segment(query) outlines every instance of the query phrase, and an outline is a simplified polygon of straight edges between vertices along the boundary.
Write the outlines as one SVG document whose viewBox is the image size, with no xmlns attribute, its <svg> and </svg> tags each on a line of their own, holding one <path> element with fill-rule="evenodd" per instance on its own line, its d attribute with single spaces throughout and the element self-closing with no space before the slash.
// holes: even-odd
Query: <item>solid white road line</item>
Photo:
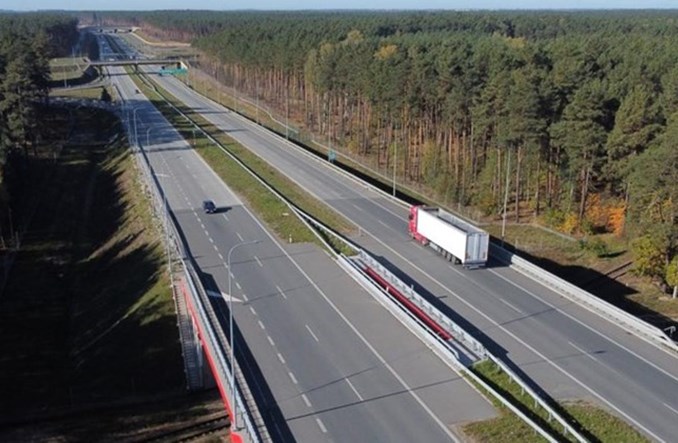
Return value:
<svg viewBox="0 0 678 443">
<path fill-rule="evenodd" d="M 521 314 L 524 314 L 524 312 L 509 302 L 501 298 L 498 298 L 500 302 L 501 302 L 510 308 L 517 312 Z"/>
<path fill-rule="evenodd" d="M 599 363 L 598 359 L 597 359 L 593 356 L 587 351 L 570 341 L 568 341 L 569 344 L 580 352 L 587 357 Z"/>
<path fill-rule="evenodd" d="M 678 410 L 672 407 L 666 403 L 663 403 L 665 407 L 666 407 L 673 412 L 678 415 Z"/>
</svg>

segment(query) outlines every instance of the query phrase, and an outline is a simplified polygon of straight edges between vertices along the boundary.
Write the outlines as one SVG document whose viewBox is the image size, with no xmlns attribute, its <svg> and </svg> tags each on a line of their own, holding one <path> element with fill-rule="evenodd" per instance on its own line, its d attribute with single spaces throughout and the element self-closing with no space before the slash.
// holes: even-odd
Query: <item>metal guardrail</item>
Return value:
<svg viewBox="0 0 678 443">
<path fill-rule="evenodd" d="M 386 294 L 384 290 L 378 288 L 360 268 L 348 258 L 342 256 L 339 260 L 340 266 L 346 270 L 361 286 L 410 330 L 417 336 L 445 362 L 449 364 L 458 374 L 467 376 L 480 386 L 522 420 L 536 432 L 549 442 L 554 443 L 559 442 L 552 435 L 524 413 L 511 402 L 472 371 L 459 362 L 456 355 L 446 342 L 439 337 L 406 309 L 398 302 Z M 428 333 L 421 334 L 421 328 Z"/>
<path fill-rule="evenodd" d="M 169 102 L 168 103 L 175 111 L 194 124 L 195 128 L 200 131 L 212 142 L 218 146 L 230 157 L 254 177 L 258 181 L 281 200 L 310 227 L 311 224 L 338 239 L 365 256 L 369 256 L 362 249 L 295 206 L 247 166 L 227 150 L 215 139 L 205 132 L 187 116 Z M 540 397 L 523 381 L 504 364 L 500 364 L 501 369 L 506 369 L 506 373 L 527 392 L 532 396 L 536 403 L 540 405 L 580 442 L 588 441 L 577 431 L 546 402 Z M 542 428 L 494 390 L 471 371 L 466 371 L 473 380 L 494 395 L 512 411 L 545 438 L 550 441 L 556 441 Z M 469 339 L 473 349 L 478 349 L 479 353 L 489 357 L 490 353 L 482 344 L 451 320 L 440 313 L 432 306 L 418 295 L 412 299 L 419 299 L 422 303 L 423 309 L 428 312 L 437 312 L 436 317 L 450 327 L 457 333 Z M 450 350 L 449 344 L 439 338 L 435 339 L 435 334 L 426 334 L 428 338 L 425 342 L 433 346 L 432 349 L 440 356 L 440 351 L 448 355 L 452 353 L 457 361 L 457 365 L 463 366 L 454 350 Z M 318 236 L 341 263 L 341 256 L 334 251 L 322 237 Z M 415 322 L 420 328 L 429 329 L 420 321 L 413 316 L 408 323 Z M 362 269 L 350 273 L 351 275 L 362 274 Z M 392 304 L 399 304 L 394 299 L 387 297 Z M 410 288 L 408 292 L 413 295 L 414 291 Z M 493 361 L 501 361 L 494 356 Z M 355 270 L 354 264 L 350 265 Z M 402 315 L 397 317 L 402 320 Z M 361 285 L 363 280 L 359 278 Z M 405 286 L 401 281 L 401 286 Z M 402 310 L 402 306 L 397 307 Z M 447 362 L 449 359 L 443 358 Z"/>
<path fill-rule="evenodd" d="M 193 303 L 197 310 L 199 318 L 195 320 L 202 322 L 203 328 L 207 336 L 203 336 L 203 344 L 208 347 L 208 352 L 216 357 L 216 362 L 219 366 L 219 372 L 214 376 L 218 378 L 225 375 L 223 385 L 230 389 L 230 385 L 226 381 L 231 377 L 230 366 L 226 362 L 223 353 L 219 350 L 229 347 L 226 340 L 220 342 L 214 334 L 214 323 L 206 313 L 205 304 L 209 302 L 195 270 L 184 261 L 187 249 L 181 240 L 176 227 L 169 216 L 169 207 L 164 191 L 158 182 L 157 177 L 152 172 L 152 167 L 144 149 L 138 143 L 134 133 L 134 140 L 135 154 L 139 154 L 143 161 L 137 161 L 149 186 L 157 214 L 164 213 L 156 208 L 164 208 L 166 222 L 164 228 L 168 236 L 167 240 L 169 249 L 170 243 L 179 252 L 181 267 L 186 278 Z M 242 417 L 245 424 L 246 435 L 244 441 L 251 443 L 258 443 L 262 441 L 259 430 L 254 427 L 250 414 L 244 413 Z M 243 401 L 239 388 L 243 383 L 242 379 L 236 386 L 235 398 L 238 406 L 235 410 L 246 411 L 251 411 L 250 405 Z M 125 120 L 128 133 L 132 134 L 130 120 Z M 231 392 L 231 398 L 235 397 Z"/>
<path fill-rule="evenodd" d="M 564 418 L 545 400 L 516 374 L 499 358 L 486 349 L 484 345 L 477 340 L 470 334 L 439 311 L 426 300 L 412 289 L 408 287 L 394 275 L 365 252 L 360 250 L 360 260 L 369 263 L 371 267 L 376 267 L 382 275 L 386 276 L 387 280 L 400 289 L 407 292 L 407 297 L 416 304 L 421 309 L 428 313 L 431 313 L 433 318 L 442 326 L 452 327 L 454 332 L 458 336 L 464 336 L 474 351 L 486 358 L 492 361 L 531 397 L 532 397 L 536 404 L 542 407 L 549 415 L 549 417 L 554 419 L 563 426 L 564 431 L 572 435 L 578 442 L 587 442 L 586 438 L 578 431 Z M 495 397 L 500 394 L 490 391 Z M 465 365 L 460 362 L 461 367 Z M 395 301 L 389 297 L 390 300 Z"/>
<path fill-rule="evenodd" d="M 219 338 L 214 332 L 218 327 L 218 321 L 215 314 L 209 307 L 208 297 L 193 266 L 181 259 L 182 265 L 186 271 L 187 280 L 191 296 L 198 311 L 198 319 L 202 324 L 202 330 L 206 332 L 207 337 L 203 336 L 203 342 L 211 356 L 217 357 L 214 363 L 218 365 L 216 377 L 220 378 L 219 383 L 224 390 L 231 391 L 229 382 L 232 372 L 242 374 L 236 362 L 233 362 L 229 365 L 222 349 L 230 351 L 228 340 Z M 231 398 L 235 398 L 236 404 L 231 406 L 237 411 L 244 411 L 241 422 L 245 423 L 244 429 L 246 434 L 242 440 L 251 443 L 258 443 L 262 441 L 271 441 L 264 426 L 255 427 L 252 416 L 259 413 L 253 414 L 250 403 L 244 401 L 241 392 L 241 386 L 244 382 L 243 377 L 236 377 L 235 396 L 230 392 Z"/>
<path fill-rule="evenodd" d="M 585 291 L 523 259 L 514 255 L 495 244 L 489 243 L 497 256 L 523 274 L 554 289 L 564 296 L 597 314 L 614 321 L 621 322 L 620 325 L 633 334 L 639 334 L 657 344 L 678 352 L 678 343 L 660 329 Z M 281 137 L 277 136 L 279 140 L 298 152 L 327 166 L 389 199 L 400 206 L 407 207 L 406 202 L 382 190 L 352 176 L 341 169 L 311 154 L 294 143 Z M 263 131 L 266 130 L 260 125 L 252 122 L 249 118 L 236 113 L 236 117 Z M 387 181 L 392 179 L 359 162 L 355 162 L 362 167 L 369 170 Z M 273 118 L 271 111 L 261 105 L 257 107 L 270 115 L 273 120 L 282 125 L 282 123 Z M 420 193 L 401 183 L 399 186 L 422 197 Z M 463 215 L 456 214 L 463 219 L 476 226 L 477 222 Z M 313 138 L 312 142 L 326 149 L 331 149 Z M 338 155 L 354 162 L 354 159 L 350 159 L 343 153 L 338 151 Z M 248 101 L 251 105 L 257 105 Z"/>
<path fill-rule="evenodd" d="M 484 359 L 488 356 L 488 352 L 484 345 L 460 326 L 427 301 L 412 288 L 404 283 L 376 260 L 363 250 L 360 250 L 358 258 L 375 270 L 402 293 L 405 297 L 411 301 L 419 308 L 424 311 L 427 315 L 453 335 L 455 340 L 459 341 L 468 349 L 480 360 Z"/>
<path fill-rule="evenodd" d="M 556 276 L 526 260 L 494 244 L 490 244 L 492 255 L 498 259 L 510 265 L 513 269 L 554 290 L 561 295 L 601 316 L 605 317 L 635 335 L 643 337 L 658 345 L 667 347 L 678 352 L 678 345 L 659 328 L 648 323 L 572 284 Z"/>
</svg>

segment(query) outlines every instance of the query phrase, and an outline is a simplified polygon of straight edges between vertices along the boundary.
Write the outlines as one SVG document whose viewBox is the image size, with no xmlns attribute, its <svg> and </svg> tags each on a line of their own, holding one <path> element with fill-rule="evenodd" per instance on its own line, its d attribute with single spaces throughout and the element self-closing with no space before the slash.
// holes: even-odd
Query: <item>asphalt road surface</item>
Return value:
<svg viewBox="0 0 678 443">
<path fill-rule="evenodd" d="M 244 242 L 261 241 L 234 249 L 231 261 L 234 315 L 236 320 L 236 351 L 260 404 L 271 435 L 278 441 L 367 441 L 371 442 L 412 441 L 442 442 L 458 440 L 456 425 L 468 421 L 489 418 L 495 415 L 493 407 L 433 354 L 354 282 L 322 251 L 311 245 L 284 245 L 264 228 L 242 203 L 162 117 L 136 88 L 121 68 L 110 68 L 111 78 L 127 101 L 125 114 L 147 153 L 155 175 L 166 193 L 171 211 L 198 265 L 204 285 L 213 295 L 212 302 L 224 329 L 228 332 L 228 308 L 224 295 L 228 290 L 227 256 L 232 247 Z M 211 198 L 219 209 L 215 214 L 203 214 L 200 202 Z"/>
<path fill-rule="evenodd" d="M 559 400 L 576 399 L 592 400 L 626 420 L 650 438 L 659 441 L 675 441 L 678 434 L 678 362 L 675 356 L 627 333 L 615 325 L 567 300 L 545 287 L 498 263 L 490 261 L 486 269 L 468 270 L 448 264 L 431 250 L 413 243 L 407 234 L 407 209 L 354 180 L 347 178 L 324 161 L 302 153 L 284 140 L 199 95 L 174 78 L 154 77 L 170 92 L 239 142 L 260 156 L 312 194 L 361 227 L 362 237 L 355 239 L 360 245 L 400 272 L 426 296 L 454 319 L 466 324 L 493 351 L 506 357 L 517 372 L 524 375 Z"/>
</svg>

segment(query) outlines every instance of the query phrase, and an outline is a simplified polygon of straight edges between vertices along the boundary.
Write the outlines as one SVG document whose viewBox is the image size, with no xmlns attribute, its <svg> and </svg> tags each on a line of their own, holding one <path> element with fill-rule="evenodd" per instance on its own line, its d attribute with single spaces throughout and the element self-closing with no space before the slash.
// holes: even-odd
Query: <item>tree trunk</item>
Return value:
<svg viewBox="0 0 678 443">
<path fill-rule="evenodd" d="M 578 224 L 581 228 L 586 207 L 586 202 L 588 190 L 590 173 L 590 169 L 587 165 L 585 168 L 581 192 L 579 214 Z"/>
</svg>

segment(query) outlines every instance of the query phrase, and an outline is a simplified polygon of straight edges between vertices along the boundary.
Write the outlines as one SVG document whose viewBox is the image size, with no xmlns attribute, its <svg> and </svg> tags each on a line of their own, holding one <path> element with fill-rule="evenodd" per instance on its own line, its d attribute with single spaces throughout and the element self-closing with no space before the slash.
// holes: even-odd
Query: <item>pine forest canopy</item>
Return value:
<svg viewBox="0 0 678 443">
<path fill-rule="evenodd" d="M 478 207 L 491 217 L 500 213 L 507 185 L 510 193 L 511 215 L 515 220 L 536 217 L 565 231 L 594 232 L 606 231 L 638 238 L 650 245 L 659 265 L 647 273 L 661 277 L 678 248 L 678 10 L 664 11 L 566 11 L 448 12 L 443 11 L 259 12 L 171 11 L 97 14 L 135 24 L 164 37 L 191 41 L 209 56 L 200 63 L 228 84 L 259 98 L 281 112 L 289 112 L 304 126 L 349 149 L 352 154 L 375 158 L 385 167 L 392 167 L 397 150 L 397 171 L 405 179 L 427 187 L 439 200 Z"/>
<path fill-rule="evenodd" d="M 20 14 L 8 13 L 0 16 L 0 184 L 4 185 L 4 179 L 7 173 L 8 161 L 12 154 L 22 152 L 27 155 L 29 146 L 34 142 L 35 130 L 39 123 L 38 108 L 47 97 L 49 82 L 49 58 L 68 53 L 78 38 L 77 19 L 69 15 L 40 13 Z"/>
</svg>

